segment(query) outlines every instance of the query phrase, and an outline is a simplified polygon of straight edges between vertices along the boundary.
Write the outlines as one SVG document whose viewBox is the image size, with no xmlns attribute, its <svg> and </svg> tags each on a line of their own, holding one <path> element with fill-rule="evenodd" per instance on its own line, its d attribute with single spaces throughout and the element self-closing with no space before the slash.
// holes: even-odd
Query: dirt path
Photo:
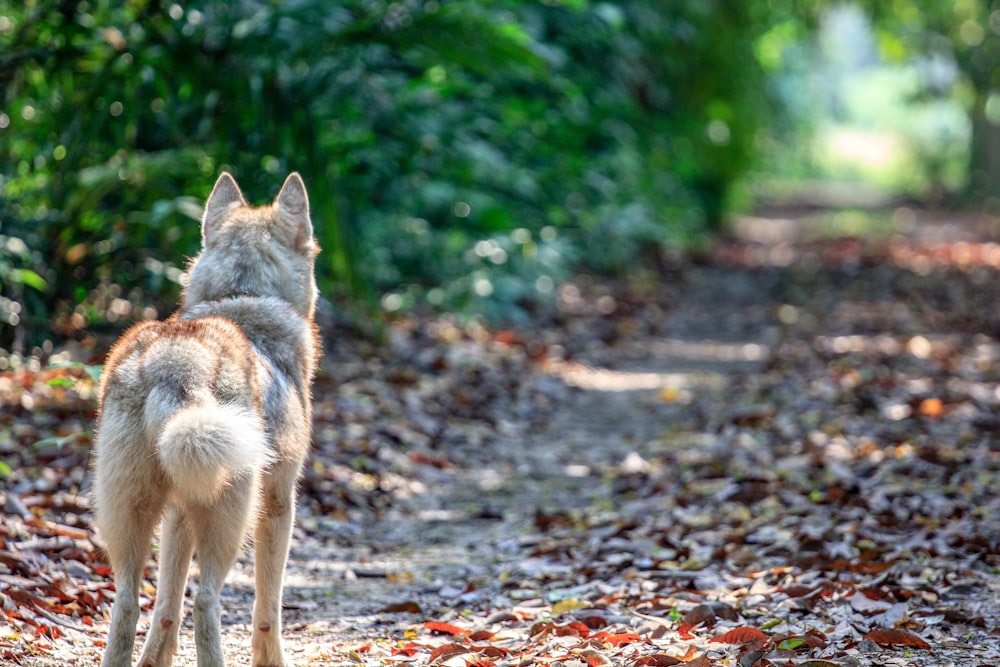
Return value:
<svg viewBox="0 0 1000 667">
<path fill-rule="evenodd" d="M 577 285 L 564 295 L 565 313 L 532 336 L 499 336 L 439 324 L 397 331 L 391 352 L 372 360 L 361 353 L 334 353 L 317 389 L 317 450 L 304 486 L 301 514 L 287 576 L 285 623 L 289 653 L 297 665 L 641 664 L 859 666 L 1000 664 L 1000 408 L 998 264 L 981 226 L 927 224 L 869 248 L 856 241 L 754 236 L 753 224 L 710 258 L 627 286 Z M 250 563 L 242 560 L 225 593 L 225 642 L 231 665 L 249 664 Z M 29 665 L 97 664 L 92 638 L 70 632 L 48 655 L 22 660 Z M 195 665 L 189 620 L 175 665 Z"/>
</svg>

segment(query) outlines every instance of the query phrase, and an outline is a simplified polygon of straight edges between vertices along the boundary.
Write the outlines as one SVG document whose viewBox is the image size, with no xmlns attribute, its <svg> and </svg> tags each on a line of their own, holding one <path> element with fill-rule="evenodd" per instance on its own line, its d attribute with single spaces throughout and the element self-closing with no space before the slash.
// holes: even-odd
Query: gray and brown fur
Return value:
<svg viewBox="0 0 1000 667">
<path fill-rule="evenodd" d="M 247 538 L 252 536 L 255 552 L 255 596 L 252 643 L 254 667 L 289 666 L 280 641 L 282 580 L 292 530 L 296 484 L 311 438 L 311 383 L 320 350 L 313 318 L 317 293 L 313 275 L 316 247 L 306 191 L 299 174 L 290 174 L 272 206 L 249 207 L 232 176 L 222 173 L 207 201 L 202 226 L 203 251 L 190 263 L 188 284 L 177 313 L 166 321 L 138 323 L 121 337 L 109 354 L 99 390 L 100 411 L 95 448 L 95 506 L 98 526 L 106 543 L 118 588 L 102 667 L 131 666 L 139 609 L 139 590 L 154 531 L 162 518 L 157 596 L 150 629 L 139 660 L 141 667 L 166 667 L 176 650 L 188 569 L 193 555 L 198 559 L 201 580 L 192 605 L 199 667 L 222 667 L 220 591 L 225 578 Z"/>
</svg>

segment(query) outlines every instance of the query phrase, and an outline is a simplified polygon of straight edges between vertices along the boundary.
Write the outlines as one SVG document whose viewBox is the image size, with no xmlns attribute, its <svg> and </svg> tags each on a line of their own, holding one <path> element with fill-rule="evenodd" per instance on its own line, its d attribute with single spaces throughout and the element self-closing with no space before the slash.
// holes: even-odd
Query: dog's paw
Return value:
<svg viewBox="0 0 1000 667">
<path fill-rule="evenodd" d="M 253 667 L 295 667 L 293 662 L 279 649 L 275 651 L 272 646 L 271 650 L 262 651 L 254 657 L 253 663 Z"/>
</svg>

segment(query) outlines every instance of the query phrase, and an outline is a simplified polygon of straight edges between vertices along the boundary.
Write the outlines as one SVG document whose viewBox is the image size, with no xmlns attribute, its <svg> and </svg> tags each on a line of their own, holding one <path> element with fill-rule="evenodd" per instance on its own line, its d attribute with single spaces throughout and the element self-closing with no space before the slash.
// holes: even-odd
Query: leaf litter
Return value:
<svg viewBox="0 0 1000 667">
<path fill-rule="evenodd" d="M 936 220 L 885 241 L 804 238 L 777 242 L 738 236 L 722 240 L 698 262 L 667 259 L 620 282 L 581 277 L 559 288 L 559 307 L 541 314 L 533 330 L 500 332 L 448 318 L 414 316 L 394 322 L 384 346 L 344 329 L 333 334 L 316 394 L 315 450 L 305 472 L 285 602 L 286 636 L 292 659 L 302 665 L 660 665 L 725 666 L 1000 665 L 1000 342 L 997 248 L 968 220 L 952 223 L 953 243 L 937 241 L 948 226 Z M 0 662 L 39 666 L 95 663 L 101 650 L 114 588 L 88 506 L 86 470 L 94 405 L 93 367 L 28 365 L 0 374 L 0 451 L 5 508 L 0 528 Z M 245 665 L 252 583 L 249 554 L 229 579 L 224 633 L 229 661 Z M 188 620 L 175 664 L 195 664 Z M 141 603 L 148 610 L 154 598 L 155 554 Z"/>
</svg>

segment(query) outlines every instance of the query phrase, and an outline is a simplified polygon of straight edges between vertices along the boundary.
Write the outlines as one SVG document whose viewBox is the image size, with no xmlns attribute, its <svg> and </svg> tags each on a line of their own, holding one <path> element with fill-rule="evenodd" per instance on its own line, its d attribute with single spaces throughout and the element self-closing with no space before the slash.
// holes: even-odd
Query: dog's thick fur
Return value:
<svg viewBox="0 0 1000 667">
<path fill-rule="evenodd" d="M 224 664 L 220 638 L 220 591 L 225 578 L 250 532 L 254 533 L 256 596 L 253 612 L 253 666 L 288 666 L 281 644 L 281 593 L 295 506 L 295 485 L 311 439 L 311 383 L 320 348 L 313 320 L 316 296 L 313 268 L 318 249 L 313 237 L 306 189 L 298 174 L 290 174 L 272 206 L 249 208 L 232 176 L 223 172 L 207 201 L 202 226 L 203 250 L 189 266 L 189 280 L 178 312 L 167 321 L 140 323 L 126 332 L 109 353 L 100 388 L 100 414 L 96 438 L 95 491 L 96 518 L 110 557 L 117 587 L 103 667 L 131 666 L 142 576 L 156 524 L 162 519 L 159 582 L 151 626 L 138 664 L 144 667 L 168 666 L 176 649 L 188 569 L 193 553 L 197 556 L 201 580 L 192 608 L 199 667 L 220 667 Z"/>
</svg>

